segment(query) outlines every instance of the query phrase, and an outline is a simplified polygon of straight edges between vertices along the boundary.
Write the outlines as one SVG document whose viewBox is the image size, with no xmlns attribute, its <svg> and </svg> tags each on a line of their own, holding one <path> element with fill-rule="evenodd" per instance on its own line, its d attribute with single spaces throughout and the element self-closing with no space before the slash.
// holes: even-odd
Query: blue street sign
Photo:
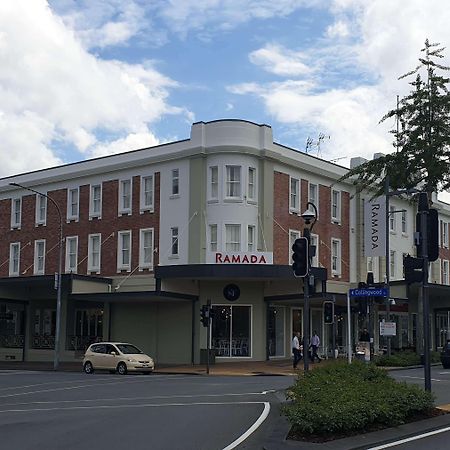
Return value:
<svg viewBox="0 0 450 450">
<path fill-rule="evenodd" d="M 349 292 L 349 296 L 352 297 L 386 297 L 388 296 L 388 292 L 387 288 L 357 288 L 355 289 L 350 289 Z"/>
</svg>

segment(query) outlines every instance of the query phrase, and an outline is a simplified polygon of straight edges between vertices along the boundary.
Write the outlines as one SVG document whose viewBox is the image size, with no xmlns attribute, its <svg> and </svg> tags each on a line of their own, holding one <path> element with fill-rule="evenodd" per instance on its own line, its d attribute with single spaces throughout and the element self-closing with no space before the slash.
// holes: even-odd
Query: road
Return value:
<svg viewBox="0 0 450 450">
<path fill-rule="evenodd" d="M 172 375 L 129 375 L 125 376 L 96 373 L 92 375 L 77 373 L 14 371 L 0 371 L 0 431 L 3 443 L 8 443 L 8 448 L 24 450 L 68 450 L 86 448 L 106 449 L 128 447 L 134 450 L 145 449 L 200 450 L 244 448 L 249 449 L 261 449 L 264 442 L 269 440 L 279 418 L 278 406 L 283 397 L 281 392 L 293 383 L 293 377 L 216 377 Z"/>
</svg>

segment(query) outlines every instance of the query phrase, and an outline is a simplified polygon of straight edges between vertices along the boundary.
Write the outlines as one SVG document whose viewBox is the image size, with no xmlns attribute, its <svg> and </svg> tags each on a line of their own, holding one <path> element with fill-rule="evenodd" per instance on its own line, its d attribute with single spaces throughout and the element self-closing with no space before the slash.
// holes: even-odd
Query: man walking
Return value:
<svg viewBox="0 0 450 450">
<path fill-rule="evenodd" d="M 300 334 L 298 331 L 294 336 L 292 342 L 293 362 L 293 368 L 296 369 L 297 367 L 298 362 L 301 360 L 302 356 L 300 345 Z"/>
<path fill-rule="evenodd" d="M 311 358 L 312 363 L 314 363 L 316 357 L 319 363 L 321 362 L 321 358 L 319 356 L 317 352 L 320 345 L 320 339 L 315 330 L 311 339 L 311 347 L 312 351 Z"/>
</svg>

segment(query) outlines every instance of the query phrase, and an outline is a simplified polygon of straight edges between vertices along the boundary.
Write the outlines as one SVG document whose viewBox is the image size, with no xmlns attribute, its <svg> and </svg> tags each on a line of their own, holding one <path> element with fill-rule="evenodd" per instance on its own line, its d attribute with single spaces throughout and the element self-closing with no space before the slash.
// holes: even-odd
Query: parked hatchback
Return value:
<svg viewBox="0 0 450 450">
<path fill-rule="evenodd" d="M 447 341 L 442 350 L 441 355 L 441 362 L 443 366 L 444 369 L 449 369 L 450 367 L 450 341 Z"/>
<path fill-rule="evenodd" d="M 141 372 L 146 374 L 151 373 L 154 369 L 154 362 L 152 358 L 144 353 L 135 346 L 129 343 L 107 342 L 99 342 L 90 345 L 85 353 L 83 361 L 83 369 L 85 373 L 90 374 L 97 370 L 108 370 L 113 373 L 118 373 L 123 375 L 130 371 L 137 372 Z"/>
</svg>

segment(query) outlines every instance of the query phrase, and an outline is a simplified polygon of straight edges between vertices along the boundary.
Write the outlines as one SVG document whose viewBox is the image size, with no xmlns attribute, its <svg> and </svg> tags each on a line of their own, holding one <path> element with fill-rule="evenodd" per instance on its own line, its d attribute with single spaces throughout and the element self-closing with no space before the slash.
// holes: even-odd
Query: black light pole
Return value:
<svg viewBox="0 0 450 450">
<path fill-rule="evenodd" d="M 311 273 L 311 259 L 310 244 L 311 232 L 317 220 L 317 208 L 313 203 L 309 202 L 306 205 L 307 209 L 301 216 L 305 222 L 306 226 L 303 231 L 303 236 L 307 239 L 308 257 L 308 265 L 307 274 L 304 280 L 304 304 L 303 327 L 304 331 L 303 344 L 304 370 L 305 372 L 309 370 L 309 346 L 310 324 L 309 286 Z M 313 212 L 307 208 L 312 207 Z"/>
<path fill-rule="evenodd" d="M 29 187 L 24 186 L 17 183 L 8 183 L 12 186 L 18 187 L 35 193 L 48 199 L 55 207 L 58 213 L 59 219 L 59 255 L 57 279 L 57 297 L 56 322 L 54 352 L 54 370 L 58 370 L 59 366 L 60 358 L 59 352 L 60 348 L 61 314 L 61 287 L 63 251 L 62 241 L 63 243 L 63 224 L 61 211 L 59 206 L 53 198 L 43 193 Z"/>
</svg>

